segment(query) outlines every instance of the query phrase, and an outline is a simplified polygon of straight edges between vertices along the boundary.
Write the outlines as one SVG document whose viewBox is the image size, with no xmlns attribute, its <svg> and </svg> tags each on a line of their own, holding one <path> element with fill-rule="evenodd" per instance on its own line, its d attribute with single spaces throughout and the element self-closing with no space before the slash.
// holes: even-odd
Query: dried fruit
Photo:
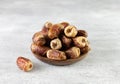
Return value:
<svg viewBox="0 0 120 84">
<path fill-rule="evenodd" d="M 32 39 L 35 44 L 40 45 L 44 45 L 46 42 L 45 38 L 43 34 L 40 33 L 42 32 L 38 32 L 36 33 L 35 33 Z"/>
<path fill-rule="evenodd" d="M 51 48 L 54 49 L 61 49 L 62 48 L 62 44 L 59 38 L 55 38 L 57 39 L 53 39 L 50 43 Z"/>
<path fill-rule="evenodd" d="M 73 38 L 74 43 L 77 47 L 81 48 L 85 47 L 85 46 L 87 42 L 87 38 L 86 38 L 82 36 L 78 36 L 78 37 Z"/>
<path fill-rule="evenodd" d="M 88 45 L 86 45 L 86 46 L 80 49 L 81 50 L 81 54 L 85 54 L 86 53 L 90 50 L 90 46 Z"/>
<path fill-rule="evenodd" d="M 59 24 L 63 25 L 63 28 L 67 27 L 69 24 L 68 22 L 62 22 Z"/>
<path fill-rule="evenodd" d="M 48 32 L 48 37 L 51 39 L 55 39 L 53 38 L 59 37 L 60 32 L 61 34 L 61 29 L 60 25 L 56 24 L 54 25 L 50 28 Z"/>
<path fill-rule="evenodd" d="M 42 30 L 41 32 L 40 30 L 41 34 L 43 34 L 45 38 L 48 38 L 48 32 L 51 27 L 52 27 L 52 23 L 50 22 L 46 22 L 43 27 Z"/>
<path fill-rule="evenodd" d="M 51 22 L 47 22 L 44 24 L 44 28 L 48 28 L 48 29 L 52 27 L 53 24 Z"/>
<path fill-rule="evenodd" d="M 47 58 L 55 60 L 66 60 L 66 56 L 64 52 L 57 50 L 48 50 L 47 53 Z"/>
<path fill-rule="evenodd" d="M 71 42 L 72 42 L 71 38 L 69 38 L 63 35 L 61 39 L 64 47 L 67 48 L 69 48 L 71 46 Z"/>
<path fill-rule="evenodd" d="M 89 43 L 87 37 L 88 35 L 86 31 L 84 30 L 77 30 L 77 28 L 75 26 L 71 25 L 67 22 L 63 22 L 55 24 L 53 24 L 50 22 L 46 22 L 43 27 L 42 30 L 34 34 L 33 38 L 33 42 L 31 46 L 31 51 L 35 54 L 39 56 L 47 57 L 48 59 L 57 60 L 61 60 L 74 59 L 80 57 L 81 54 L 85 54 L 86 53 L 90 50 Z"/>
<path fill-rule="evenodd" d="M 31 60 L 28 59 L 23 57 L 18 57 L 16 62 L 18 67 L 22 70 L 25 71 L 30 71 L 33 67 L 33 62 L 32 64 Z"/>
<path fill-rule="evenodd" d="M 32 43 L 31 47 L 31 51 L 36 54 L 43 56 L 45 56 L 47 51 L 51 48 L 44 46 L 39 46 L 33 43 Z"/>
<path fill-rule="evenodd" d="M 77 36 L 81 36 L 88 37 L 88 35 L 86 31 L 84 30 L 78 30 Z"/>
<path fill-rule="evenodd" d="M 65 35 L 68 37 L 75 37 L 77 34 L 77 30 L 75 26 L 74 26 L 68 25 L 70 26 L 67 26 L 64 30 Z"/>
<path fill-rule="evenodd" d="M 77 47 L 73 47 L 69 49 L 66 51 L 66 53 L 67 57 L 73 59 L 78 58 L 80 55 L 80 49 Z"/>
</svg>

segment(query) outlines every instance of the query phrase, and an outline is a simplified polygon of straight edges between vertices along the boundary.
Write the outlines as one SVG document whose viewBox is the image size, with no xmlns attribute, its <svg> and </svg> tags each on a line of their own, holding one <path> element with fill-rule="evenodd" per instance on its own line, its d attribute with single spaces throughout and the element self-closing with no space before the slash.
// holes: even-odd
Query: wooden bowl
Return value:
<svg viewBox="0 0 120 84">
<path fill-rule="evenodd" d="M 72 64 L 81 60 L 87 56 L 87 53 L 86 53 L 82 55 L 78 58 L 74 59 L 68 59 L 63 61 L 53 60 L 49 59 L 46 57 L 41 56 L 34 53 L 33 53 L 35 57 L 44 62 L 50 64 L 60 66 L 68 65 Z"/>
</svg>

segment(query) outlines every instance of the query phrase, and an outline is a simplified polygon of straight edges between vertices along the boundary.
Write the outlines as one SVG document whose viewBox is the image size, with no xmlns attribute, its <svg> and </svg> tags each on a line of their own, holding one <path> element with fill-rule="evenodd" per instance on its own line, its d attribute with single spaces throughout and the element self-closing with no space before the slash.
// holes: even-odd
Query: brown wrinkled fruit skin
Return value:
<svg viewBox="0 0 120 84">
<path fill-rule="evenodd" d="M 39 32 L 44 35 L 45 38 L 48 37 L 48 28 L 43 28 L 42 31 Z"/>
<path fill-rule="evenodd" d="M 46 42 L 45 38 L 43 34 L 40 33 L 42 32 L 38 32 L 36 33 L 35 33 L 32 39 L 35 44 L 40 45 L 44 45 Z"/>
<path fill-rule="evenodd" d="M 52 27 L 53 24 L 51 22 L 47 22 L 44 24 L 44 28 L 48 28 L 48 29 Z"/>
<path fill-rule="evenodd" d="M 59 25 L 57 24 L 54 25 L 50 28 L 48 32 L 48 37 L 51 39 L 55 39 L 53 38 L 59 37 L 60 33 L 61 33 L 61 29 Z"/>
<path fill-rule="evenodd" d="M 48 32 L 51 27 L 52 27 L 52 23 L 51 22 L 47 22 L 43 25 L 45 26 L 42 28 L 41 34 L 42 34 L 46 37 L 44 38 L 48 38 Z"/>
<path fill-rule="evenodd" d="M 66 60 L 66 56 L 64 52 L 57 50 L 51 50 L 53 49 L 47 51 L 47 58 L 54 60 Z"/>
<path fill-rule="evenodd" d="M 31 45 L 31 51 L 36 54 L 43 56 L 45 56 L 47 51 L 51 48 L 44 46 L 39 46 L 33 43 Z"/>
<path fill-rule="evenodd" d="M 71 42 L 72 42 L 71 38 L 69 38 L 64 35 L 63 35 L 61 39 L 63 46 L 63 47 L 68 48 L 71 46 Z"/>
<path fill-rule="evenodd" d="M 39 32 L 41 31 L 37 32 L 33 35 L 32 40 L 37 36 L 42 33 Z"/>
<path fill-rule="evenodd" d="M 67 22 L 62 22 L 59 24 L 63 25 L 64 28 L 68 26 L 70 24 Z"/>
<path fill-rule="evenodd" d="M 28 72 L 26 71 L 30 71 L 33 67 L 33 65 L 31 61 L 31 60 L 28 59 L 23 57 L 18 57 L 16 62 L 18 67 L 22 70 Z"/>
<path fill-rule="evenodd" d="M 71 48 L 66 51 L 65 52 L 68 58 L 73 59 L 78 58 L 80 55 L 80 49 L 77 47 L 73 47 Z"/>
<path fill-rule="evenodd" d="M 89 50 L 90 52 L 90 47 L 86 45 L 85 47 L 79 49 L 81 50 L 81 54 L 84 54 L 88 52 Z"/>
<path fill-rule="evenodd" d="M 88 33 L 84 30 L 78 30 L 77 36 L 81 36 L 88 37 Z"/>
<path fill-rule="evenodd" d="M 32 42 L 38 45 L 45 45 L 49 46 L 50 44 L 51 39 L 49 39 L 48 34 L 48 32 L 42 31 L 38 31 L 40 32 L 36 32 L 33 36 L 32 40 L 34 41 Z M 35 38 L 40 35 L 43 35 L 44 37 L 44 38 L 40 40 L 42 41 L 37 41 Z"/>
<path fill-rule="evenodd" d="M 51 45 L 50 44 L 51 39 L 48 37 L 48 32 L 42 31 L 39 32 L 44 35 L 46 43 L 44 44 L 47 46 Z"/>
</svg>

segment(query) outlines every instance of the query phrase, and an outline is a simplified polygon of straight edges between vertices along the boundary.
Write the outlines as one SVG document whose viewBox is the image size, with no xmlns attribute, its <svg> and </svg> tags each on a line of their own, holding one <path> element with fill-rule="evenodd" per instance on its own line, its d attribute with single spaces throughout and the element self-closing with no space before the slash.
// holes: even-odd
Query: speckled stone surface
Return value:
<svg viewBox="0 0 120 84">
<path fill-rule="evenodd" d="M 0 0 L 0 84 L 120 84 L 120 4 L 120 0 Z M 67 66 L 55 66 L 44 63 L 40 61 L 34 57 L 30 50 L 30 45 L 32 41 L 31 39 L 33 34 L 41 29 L 43 25 L 46 21 L 50 21 L 56 23 L 63 21 L 67 21 L 74 25 L 79 29 L 83 29 L 87 31 L 89 35 L 88 39 L 89 39 L 91 46 L 92 49 L 86 58 L 74 64 Z M 16 60 L 18 56 L 24 56 L 29 58 L 33 61 L 34 65 L 33 71 L 26 73 L 18 69 L 16 65 Z"/>
</svg>

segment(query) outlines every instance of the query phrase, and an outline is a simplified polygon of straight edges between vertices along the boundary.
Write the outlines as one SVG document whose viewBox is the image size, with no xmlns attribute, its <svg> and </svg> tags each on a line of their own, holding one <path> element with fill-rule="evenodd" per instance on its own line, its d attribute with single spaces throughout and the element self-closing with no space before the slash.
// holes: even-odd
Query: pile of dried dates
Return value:
<svg viewBox="0 0 120 84">
<path fill-rule="evenodd" d="M 31 50 L 33 53 L 38 55 L 41 56 L 45 57 L 52 60 L 57 60 L 62 61 L 60 60 L 76 59 L 78 58 L 89 51 L 90 49 L 89 43 L 87 37 L 88 35 L 86 31 L 84 30 L 77 30 L 77 28 L 75 26 L 71 25 L 67 22 L 63 22 L 56 24 L 54 24 L 50 22 L 46 22 L 43 27 L 41 31 L 36 32 L 33 36 L 32 41 L 33 39 L 33 42 L 31 46 Z"/>
</svg>

